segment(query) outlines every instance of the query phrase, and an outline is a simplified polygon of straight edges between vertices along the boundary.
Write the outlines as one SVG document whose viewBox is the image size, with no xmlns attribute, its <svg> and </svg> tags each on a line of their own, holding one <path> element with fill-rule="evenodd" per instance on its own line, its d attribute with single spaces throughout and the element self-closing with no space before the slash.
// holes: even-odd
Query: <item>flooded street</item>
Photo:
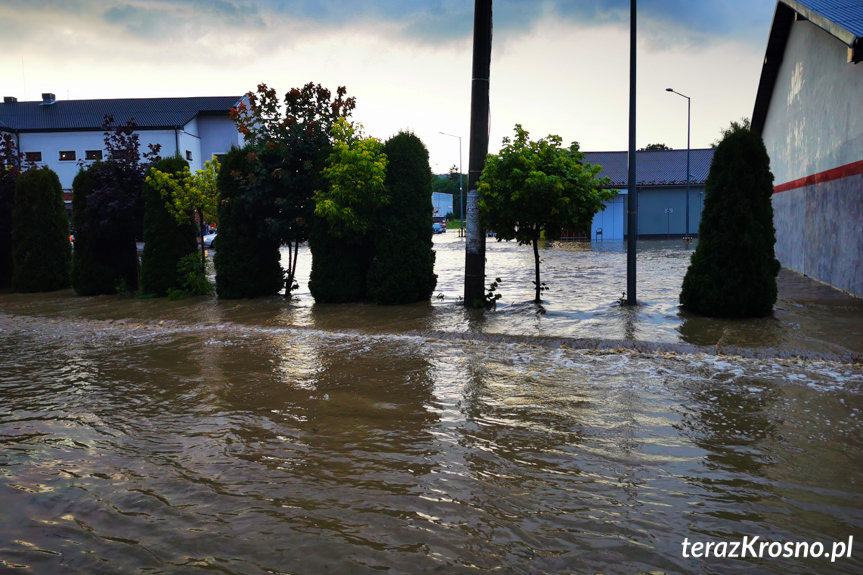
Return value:
<svg viewBox="0 0 863 575">
<path fill-rule="evenodd" d="M 775 316 L 756 320 L 709 320 L 680 313 L 676 300 L 692 248 L 677 240 L 640 242 L 638 308 L 616 305 L 626 285 L 624 244 L 562 245 L 543 250 L 543 280 L 549 285 L 543 314 L 532 303 L 533 255 L 529 248 L 489 241 L 486 275 L 501 278 L 502 299 L 495 311 L 480 313 L 457 306 L 463 283 L 463 241 L 453 230 L 436 238 L 438 285 L 434 302 L 408 306 L 314 305 L 307 288 L 309 250 L 301 252 L 299 293 L 293 298 L 219 302 L 208 297 L 178 301 L 75 297 L 71 292 L 0 295 L 0 573 L 193 573 L 268 574 L 369 573 L 788 574 L 863 573 L 863 303 L 783 269 Z M 826 557 L 697 557 L 683 543 L 740 542 L 746 537 L 764 542 L 823 544 Z M 830 555 L 853 536 L 851 550 Z"/>
</svg>

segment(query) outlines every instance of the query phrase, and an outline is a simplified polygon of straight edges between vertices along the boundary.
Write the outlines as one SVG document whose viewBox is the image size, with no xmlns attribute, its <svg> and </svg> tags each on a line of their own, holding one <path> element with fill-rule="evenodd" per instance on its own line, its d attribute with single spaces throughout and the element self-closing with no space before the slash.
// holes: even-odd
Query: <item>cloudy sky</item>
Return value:
<svg viewBox="0 0 863 575">
<path fill-rule="evenodd" d="M 3 95 L 38 101 L 42 92 L 54 92 L 59 99 L 220 95 L 242 95 L 264 82 L 282 93 L 313 80 L 333 89 L 342 84 L 359 102 L 353 118 L 363 123 L 368 134 L 384 139 L 405 128 L 414 131 L 428 146 L 434 172 L 444 172 L 458 161 L 459 142 L 438 132 L 462 136 L 464 172 L 468 167 L 473 1 L 461 0 L 0 0 L 0 89 Z M 536 138 L 553 133 L 590 151 L 626 149 L 628 142 L 629 1 L 623 0 L 498 0 L 495 4 L 491 77 L 491 152 L 519 122 Z M 664 91 L 668 86 L 692 98 L 692 147 L 708 147 L 730 121 L 751 115 L 775 0 L 640 0 L 638 11 L 638 147 L 659 141 L 675 148 L 686 148 L 686 99 Z"/>
</svg>

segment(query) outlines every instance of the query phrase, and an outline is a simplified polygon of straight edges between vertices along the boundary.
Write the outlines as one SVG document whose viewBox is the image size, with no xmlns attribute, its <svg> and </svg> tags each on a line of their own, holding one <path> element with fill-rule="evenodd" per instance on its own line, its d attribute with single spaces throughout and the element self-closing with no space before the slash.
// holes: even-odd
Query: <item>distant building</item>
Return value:
<svg viewBox="0 0 863 575">
<path fill-rule="evenodd" d="M 189 162 L 193 172 L 215 155 L 225 154 L 233 145 L 240 145 L 242 138 L 228 113 L 241 101 L 242 96 L 214 97 L 78 100 L 57 100 L 53 94 L 45 93 L 41 101 L 18 102 L 15 97 L 5 97 L 0 107 L 0 131 L 14 134 L 19 151 L 25 154 L 26 160 L 40 166 L 47 166 L 56 172 L 66 193 L 71 192 L 72 182 L 79 169 L 79 163 L 89 164 L 105 157 L 103 121 L 106 114 L 113 116 L 115 124 L 124 124 L 131 119 L 136 123 L 142 153 L 148 151 L 148 144 L 161 144 L 161 157 L 178 154 Z"/>
<path fill-rule="evenodd" d="M 863 63 L 863 2 L 826 0 L 779 0 L 770 33 L 752 119 L 752 130 L 762 135 L 771 160 L 771 169 L 775 177 L 773 203 L 777 236 L 776 253 L 782 265 L 863 298 Z"/>
<path fill-rule="evenodd" d="M 690 155 L 689 210 L 689 229 L 686 228 L 686 202 L 687 184 L 686 180 L 687 150 L 636 151 L 636 172 L 638 192 L 638 236 L 644 238 L 682 237 L 686 235 L 697 236 L 703 205 L 705 185 L 714 153 L 714 149 L 691 149 Z M 627 214 L 628 210 L 628 152 L 585 152 L 586 162 L 604 167 L 600 175 L 610 177 L 612 188 L 620 190 L 618 195 L 606 205 L 605 210 L 596 215 L 591 227 L 589 240 L 595 241 L 624 239 L 628 234 Z"/>
<path fill-rule="evenodd" d="M 436 192 L 432 192 L 433 216 L 444 218 L 449 214 L 453 214 L 453 196 L 450 194 Z"/>
</svg>

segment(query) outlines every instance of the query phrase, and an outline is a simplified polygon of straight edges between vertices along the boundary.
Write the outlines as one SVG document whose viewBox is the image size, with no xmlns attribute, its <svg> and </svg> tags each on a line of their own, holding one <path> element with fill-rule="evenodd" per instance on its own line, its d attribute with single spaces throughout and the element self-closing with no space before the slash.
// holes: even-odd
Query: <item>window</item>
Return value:
<svg viewBox="0 0 863 575">
<path fill-rule="evenodd" d="M 42 152 L 25 152 L 25 160 L 28 162 L 42 162 Z"/>
<path fill-rule="evenodd" d="M 187 161 L 191 161 L 193 160 L 192 153 L 190 150 L 186 150 L 185 153 L 186 159 Z"/>
<path fill-rule="evenodd" d="M 76 151 L 59 151 L 59 161 L 76 161 Z"/>
<path fill-rule="evenodd" d="M 85 150 L 85 159 L 89 161 L 102 160 L 103 155 L 102 150 Z"/>
</svg>

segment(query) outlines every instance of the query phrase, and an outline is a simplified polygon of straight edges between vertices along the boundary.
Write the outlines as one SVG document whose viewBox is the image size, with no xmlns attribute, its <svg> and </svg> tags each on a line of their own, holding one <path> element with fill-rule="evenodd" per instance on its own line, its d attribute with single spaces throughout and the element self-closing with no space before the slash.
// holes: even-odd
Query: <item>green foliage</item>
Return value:
<svg viewBox="0 0 863 575">
<path fill-rule="evenodd" d="M 643 148 L 639 149 L 639 151 L 660 151 L 669 150 L 673 149 L 662 143 L 655 143 L 653 144 L 649 144 Z"/>
<path fill-rule="evenodd" d="M 173 188 L 160 188 L 155 184 L 151 174 L 158 173 L 169 178 L 173 175 L 183 176 L 188 170 L 188 163 L 181 157 L 176 156 L 159 161 L 150 170 L 142 191 L 145 206 L 144 219 L 144 247 L 142 255 L 140 285 L 142 295 L 162 297 L 174 291 L 183 290 L 183 284 L 177 276 L 177 270 L 181 260 L 191 253 L 200 273 L 201 265 L 197 255 L 197 232 L 193 218 L 178 219 L 169 207 L 174 205 Z"/>
<path fill-rule="evenodd" d="M 206 272 L 206 258 L 204 245 L 205 225 L 216 221 L 219 196 L 217 181 L 219 170 L 219 162 L 213 159 L 205 162 L 204 167 L 193 175 L 187 163 L 184 163 L 181 169 L 175 172 L 164 172 L 154 167 L 149 170 L 145 179 L 145 184 L 158 191 L 168 211 L 179 225 L 195 226 L 198 232 L 198 243 L 200 247 L 199 270 L 203 276 Z"/>
<path fill-rule="evenodd" d="M 121 291 L 133 292 L 138 289 L 139 264 L 136 239 L 143 238 L 143 212 L 142 189 L 145 172 L 150 163 L 158 159 L 158 146 L 150 145 L 150 152 L 144 155 L 144 163 L 139 152 L 139 140 L 134 121 L 129 121 L 122 125 L 114 123 L 113 117 L 106 115 L 104 125 L 104 141 L 108 159 L 102 162 L 96 162 L 80 172 L 73 183 L 73 220 L 76 239 L 72 278 L 75 291 L 80 295 L 114 294 L 121 285 Z"/>
<path fill-rule="evenodd" d="M 716 317 L 752 317 L 770 314 L 777 297 L 776 278 L 780 265 L 774 254 L 775 234 L 772 205 L 773 177 L 763 140 L 744 124 L 733 124 L 716 149 L 707 182 L 703 213 L 699 230 L 699 241 L 684 279 L 679 300 L 684 308 L 699 314 Z"/>
<path fill-rule="evenodd" d="M 249 194 L 245 185 L 254 174 L 253 168 L 254 154 L 247 148 L 241 149 L 233 148 L 223 159 L 217 182 L 221 198 L 218 210 L 219 229 L 218 234 L 218 248 L 215 252 L 214 261 L 216 272 L 216 294 L 223 299 L 253 298 L 278 294 L 284 282 L 279 260 L 280 256 L 279 250 L 280 242 L 266 233 L 263 223 L 271 213 L 268 204 Z"/>
<path fill-rule="evenodd" d="M 389 203 L 390 199 L 384 184 L 387 171 L 387 157 L 382 150 L 383 146 L 378 139 L 364 137 L 361 125 L 349 123 L 345 118 L 339 118 L 332 129 L 334 144 L 323 171 L 328 187 L 314 192 L 315 214 L 326 222 L 331 233 L 338 237 L 368 233 L 374 222 L 374 217 L 381 207 Z"/>
<path fill-rule="evenodd" d="M 564 229 L 582 229 L 590 227 L 595 214 L 603 209 L 603 202 L 612 198 L 616 192 L 602 188 L 608 185 L 608 179 L 597 177 L 602 167 L 586 163 L 577 143 L 573 142 L 569 148 L 563 148 L 561 137 L 552 135 L 532 143 L 522 125 L 515 125 L 516 139 L 504 138 L 500 154 L 488 156 L 478 188 L 480 194 L 479 207 L 483 227 L 495 231 L 498 240 L 515 240 L 521 245 L 533 245 L 535 259 L 535 302 L 540 304 L 543 287 L 540 277 L 539 239 L 544 236 L 549 242 L 559 239 Z"/>
<path fill-rule="evenodd" d="M 184 256 L 177 262 L 176 271 L 176 287 L 168 288 L 167 295 L 169 300 L 176 300 L 192 296 L 206 296 L 213 295 L 214 288 L 208 277 L 209 266 L 206 266 L 202 271 L 197 253 L 192 252 Z"/>
<path fill-rule="evenodd" d="M 75 244 L 72 256 L 72 270 L 71 274 L 72 286 L 78 295 L 86 296 L 116 293 L 118 278 L 112 260 L 115 255 L 111 247 L 110 240 L 102 234 L 94 210 L 89 209 L 88 199 L 95 185 L 95 170 L 91 168 L 80 170 L 73 181 L 72 222 L 75 236 Z"/>
<path fill-rule="evenodd" d="M 0 288 L 11 287 L 13 265 L 12 248 L 12 213 L 14 205 L 14 199 L 15 183 L 20 172 L 22 158 L 17 149 L 13 135 L 8 133 L 1 133 L 0 138 Z"/>
<path fill-rule="evenodd" d="M 484 307 L 488 310 L 492 310 L 496 308 L 497 302 L 501 299 L 502 295 L 496 291 L 502 282 L 501 278 L 497 277 L 489 286 L 486 293 L 484 302 L 479 305 L 475 302 L 474 307 Z"/>
<path fill-rule="evenodd" d="M 71 250 L 69 239 L 69 223 L 63 199 L 61 185 L 56 174 L 47 168 L 27 170 L 16 179 L 12 230 L 13 248 L 13 265 L 12 286 L 16 291 L 25 292 L 50 291 L 69 287 Z"/>
<path fill-rule="evenodd" d="M 331 233 L 325 221 L 317 219 L 312 228 L 309 243 L 312 254 L 312 264 L 309 285 L 310 292 L 317 303 L 343 303 L 360 301 L 366 298 L 366 276 L 370 263 L 372 251 L 370 237 L 363 235 L 355 235 L 340 238 Z"/>
<path fill-rule="evenodd" d="M 287 297 L 295 285 L 296 258 L 299 244 L 309 239 L 309 223 L 313 217 L 313 192 L 322 188 L 322 169 L 332 147 L 331 131 L 338 120 L 349 116 L 355 107 L 355 98 L 347 97 L 345 87 L 339 87 L 335 95 L 319 84 L 309 83 L 302 87 L 290 90 L 281 103 L 274 90 L 261 83 L 255 93 L 247 93 L 249 105 L 242 104 L 232 111 L 232 117 L 249 144 L 249 163 L 242 185 L 245 201 L 264 217 L 260 223 L 263 233 L 281 245 L 288 245 L 289 261 L 284 280 Z"/>
<path fill-rule="evenodd" d="M 422 141 L 414 134 L 402 132 L 387 141 L 383 149 L 390 162 L 386 177 L 386 185 L 391 198 L 390 202 L 380 209 L 373 239 L 374 254 L 367 276 L 367 296 L 378 303 L 385 304 L 400 304 L 429 300 L 436 285 L 437 277 L 434 273 L 435 254 L 432 248 L 432 224 L 431 175 L 428 152 Z"/>
</svg>

